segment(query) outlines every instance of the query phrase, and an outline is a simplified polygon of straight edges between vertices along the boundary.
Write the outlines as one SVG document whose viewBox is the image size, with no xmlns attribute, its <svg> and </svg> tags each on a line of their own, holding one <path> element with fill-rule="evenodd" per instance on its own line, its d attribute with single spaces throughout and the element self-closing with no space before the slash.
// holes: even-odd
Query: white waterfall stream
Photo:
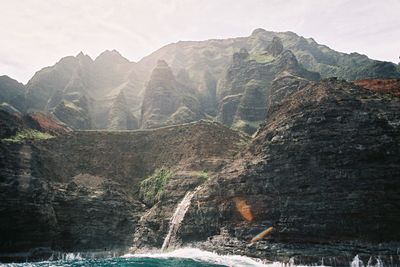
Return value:
<svg viewBox="0 0 400 267">
<path fill-rule="evenodd" d="M 351 267 L 364 267 L 363 261 L 359 259 L 359 257 L 360 256 L 356 255 L 351 263 Z"/>
<path fill-rule="evenodd" d="M 176 234 L 178 230 L 191 203 L 191 201 L 194 195 L 198 190 L 199 189 L 196 190 L 187 192 L 185 196 L 176 208 L 174 213 L 170 220 L 168 233 L 164 240 L 162 247 L 162 251 L 163 251 L 168 248 L 172 241 L 173 242 L 174 242 Z"/>
</svg>

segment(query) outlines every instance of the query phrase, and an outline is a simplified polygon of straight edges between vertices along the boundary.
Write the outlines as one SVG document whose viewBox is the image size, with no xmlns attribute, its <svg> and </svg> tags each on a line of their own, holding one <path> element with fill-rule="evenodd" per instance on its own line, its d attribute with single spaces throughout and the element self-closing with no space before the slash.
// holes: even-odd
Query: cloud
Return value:
<svg viewBox="0 0 400 267">
<path fill-rule="evenodd" d="M 397 12 L 400 8 L 400 1 L 396 0 L 373 1 L 351 0 L 290 0 L 286 1 L 272 0 L 150 0 L 143 1 L 135 0 L 71 0 L 67 1 L 47 0 L 2 0 L 0 8 L 5 11 L 0 18 L 1 31 L 2 41 L 0 45 L 0 74 L 6 74 L 25 82 L 40 68 L 53 64 L 65 55 L 74 55 L 82 51 L 94 57 L 106 49 L 116 49 L 129 59 L 136 61 L 162 46 L 180 40 L 200 40 L 214 38 L 223 38 L 249 35 L 253 29 L 261 27 L 273 31 L 293 31 L 306 37 L 312 37 L 319 42 L 327 45 L 334 49 L 345 52 L 359 51 L 373 58 L 397 62 L 400 51 L 400 20 Z"/>
</svg>

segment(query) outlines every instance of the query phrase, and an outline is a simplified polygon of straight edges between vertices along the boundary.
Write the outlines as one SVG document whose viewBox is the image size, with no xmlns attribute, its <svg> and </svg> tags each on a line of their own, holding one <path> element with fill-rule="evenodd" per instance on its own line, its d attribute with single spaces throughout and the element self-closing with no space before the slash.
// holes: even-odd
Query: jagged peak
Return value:
<svg viewBox="0 0 400 267">
<path fill-rule="evenodd" d="M 175 77 L 171 69 L 165 60 L 160 59 L 157 61 L 157 65 L 153 70 L 150 79 L 150 81 L 161 81 L 159 80 L 167 81 L 167 80 L 171 81 L 171 80 L 175 81 Z"/>
<path fill-rule="evenodd" d="M 85 54 L 81 51 L 76 55 L 76 59 L 78 59 L 78 61 L 83 62 L 81 61 L 91 62 L 93 61 L 91 57 L 89 55 Z"/>
<path fill-rule="evenodd" d="M 95 62 L 106 60 L 106 61 L 110 60 L 124 62 L 129 62 L 129 60 L 122 56 L 117 50 L 113 49 L 114 50 L 106 50 L 103 52 L 97 57 L 96 56 Z"/>
</svg>

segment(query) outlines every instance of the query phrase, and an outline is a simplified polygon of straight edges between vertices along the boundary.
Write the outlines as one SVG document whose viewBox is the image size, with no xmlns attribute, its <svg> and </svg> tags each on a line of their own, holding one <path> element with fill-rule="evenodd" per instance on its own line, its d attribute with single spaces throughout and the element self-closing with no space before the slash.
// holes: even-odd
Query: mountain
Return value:
<svg viewBox="0 0 400 267">
<path fill-rule="evenodd" d="M 267 31 L 263 29 L 255 29 L 251 36 L 225 39 L 215 39 L 204 41 L 182 41 L 167 45 L 142 59 L 138 63 L 138 67 L 148 73 L 155 67 L 157 60 L 162 58 L 169 63 L 173 71 L 186 68 L 195 81 L 201 81 L 202 73 L 206 70 L 213 74 L 218 81 L 224 74 L 224 69 L 230 62 L 233 54 L 243 48 L 249 51 L 250 57 L 259 62 L 269 61 L 274 57 L 274 53 L 264 53 L 269 50 L 280 49 L 273 46 L 273 39 L 280 38 L 282 45 L 282 49 L 291 51 L 296 57 L 300 64 L 304 66 L 307 70 L 320 73 L 322 78 L 333 77 L 349 80 L 355 80 L 365 78 L 369 78 L 390 77 L 394 78 L 399 77 L 400 73 L 396 65 L 390 62 L 383 62 L 370 59 L 367 56 L 356 53 L 349 54 L 338 52 L 324 45 L 318 44 L 313 38 L 305 38 L 292 32 L 277 32 Z"/>
<path fill-rule="evenodd" d="M 284 50 L 280 38 L 274 37 L 273 42 L 264 55 L 272 57 L 271 61 L 263 62 L 258 62 L 251 58 L 247 50 L 243 48 L 237 53 L 233 54 L 233 59 L 226 72 L 225 76 L 221 81 L 218 93 L 219 98 L 222 99 L 219 109 L 219 120 L 224 124 L 251 134 L 255 132 L 260 124 L 264 121 L 268 109 L 271 83 L 278 77 L 284 75 L 291 75 L 304 78 L 308 80 L 319 80 L 320 74 L 308 71 L 300 65 L 292 52 L 288 50 Z"/>
<path fill-rule="evenodd" d="M 134 64 L 123 57 L 116 50 L 110 51 L 107 50 L 101 54 L 94 60 L 80 52 L 76 57 L 69 56 L 62 59 L 53 66 L 45 68 L 36 73 L 26 85 L 28 106 L 28 110 L 41 110 L 53 113 L 63 121 L 75 129 L 86 129 L 107 128 L 107 116 L 114 101 L 122 91 L 126 96 L 126 100 L 129 104 L 136 105 L 140 102 L 137 97 L 142 85 L 137 80 L 133 70 Z"/>
<path fill-rule="evenodd" d="M 400 128 L 399 70 L 395 64 L 371 60 L 362 55 L 341 53 L 290 32 L 278 33 L 257 29 L 248 37 L 169 44 L 134 64 L 114 50 L 103 52 L 94 60 L 82 53 L 64 58 L 54 65 L 38 71 L 25 86 L 6 76 L 0 76 L 0 262 L 58 259 L 67 253 L 79 251 L 91 257 L 117 255 L 158 249 L 169 239 L 171 245 L 196 247 L 224 254 L 240 254 L 290 265 L 322 265 L 347 266 L 355 255 L 369 266 L 398 266 L 400 241 Z"/>
<path fill-rule="evenodd" d="M 81 52 L 76 56 L 68 56 L 63 58 L 53 66 L 47 67 L 37 72 L 25 86 L 4 77 L 0 79 L 0 95 L 3 109 L 26 112 L 35 111 L 49 112 L 74 129 L 132 129 L 136 117 L 140 128 L 151 128 L 188 122 L 208 118 L 219 121 L 230 127 L 251 134 L 255 133 L 264 120 L 270 105 L 275 100 L 270 98 L 271 86 L 275 80 L 285 76 L 291 76 L 313 81 L 321 78 L 336 77 L 350 81 L 371 78 L 400 78 L 399 68 L 394 63 L 377 61 L 356 53 L 346 54 L 335 51 L 326 46 L 317 43 L 311 38 L 304 38 L 292 32 L 274 32 L 256 28 L 250 36 L 225 39 L 215 39 L 203 41 L 181 41 L 164 46 L 136 63 L 128 60 L 115 50 L 106 50 L 94 60 Z M 118 98 L 123 93 L 124 102 Z M 167 67 L 159 65 L 164 61 Z M 120 120 L 129 122 L 115 122 Z"/>
</svg>

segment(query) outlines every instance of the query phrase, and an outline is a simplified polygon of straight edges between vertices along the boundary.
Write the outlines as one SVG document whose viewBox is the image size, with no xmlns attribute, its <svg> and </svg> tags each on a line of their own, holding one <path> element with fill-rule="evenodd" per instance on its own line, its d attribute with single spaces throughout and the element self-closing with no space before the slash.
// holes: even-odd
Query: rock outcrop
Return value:
<svg viewBox="0 0 400 267">
<path fill-rule="evenodd" d="M 72 128 L 78 130 L 92 129 L 92 121 L 88 109 L 79 104 L 65 100 L 61 100 L 63 101 L 59 102 L 52 113 L 63 122 L 68 125 Z M 86 98 L 81 98 L 79 103 L 86 103 Z"/>
<path fill-rule="evenodd" d="M 205 247 L 223 252 L 243 253 L 252 256 L 283 260 L 293 257 L 299 262 L 307 263 L 316 262 L 318 258 L 336 258 L 339 265 L 350 261 L 355 254 L 362 256 L 379 254 L 388 264 L 391 257 L 395 257 L 400 238 L 396 229 L 400 222 L 399 209 L 396 203 L 400 200 L 399 189 L 400 162 L 399 115 L 400 99 L 393 96 L 373 93 L 347 82 L 332 79 L 309 84 L 279 104 L 271 106 L 266 124 L 260 130 L 248 149 L 214 178 L 208 181 L 205 187 L 195 196 L 178 234 L 184 242 L 205 241 L 208 237 Z M 276 229 L 267 240 L 248 246 L 248 242 L 257 234 L 271 225 Z"/>
<path fill-rule="evenodd" d="M 282 53 L 284 49 L 283 45 L 279 37 L 274 36 L 271 42 L 267 47 L 267 49 L 266 49 L 268 53 L 272 54 L 273 57 L 275 57 Z"/>
<path fill-rule="evenodd" d="M 56 136 L 70 132 L 72 129 L 65 125 L 52 115 L 38 112 L 34 113 L 29 113 L 24 115 L 17 113 L 17 114 L 8 112 L 0 109 L 0 138 L 2 139 L 11 137 L 15 136 L 19 132 L 26 130 L 35 130 L 40 132 L 49 134 L 52 136 Z"/>
<path fill-rule="evenodd" d="M 109 112 L 108 125 L 107 129 L 114 130 L 133 130 L 139 128 L 139 123 L 136 117 L 132 113 L 129 108 L 123 92 L 121 92 L 114 101 Z"/>
<path fill-rule="evenodd" d="M 375 92 L 385 93 L 389 93 L 398 96 L 400 96 L 400 79 L 366 79 L 364 80 L 360 80 L 354 81 L 354 84 L 358 85 Z"/>
<path fill-rule="evenodd" d="M 222 122 L 230 122 L 230 124 L 225 124 L 250 134 L 254 133 L 265 118 L 266 112 L 271 101 L 269 98 L 271 94 L 271 85 L 274 79 L 283 75 L 291 75 L 304 78 L 308 80 L 319 80 L 319 74 L 308 71 L 301 66 L 292 52 L 287 50 L 278 52 L 279 48 L 279 39 L 275 37 L 275 41 L 271 44 L 275 47 L 268 48 L 272 52 L 266 51 L 267 54 L 271 53 L 272 60 L 267 62 L 259 62 L 250 58 L 250 56 L 246 49 L 242 49 L 237 53 L 234 54 L 231 66 L 227 69 L 226 76 L 218 88 L 219 96 L 223 97 L 220 106 L 220 111 L 219 120 Z M 237 96 L 242 95 L 239 106 L 235 104 L 233 95 Z M 226 114 L 226 110 L 232 110 L 231 114 Z M 234 118 L 228 120 L 224 119 L 225 117 Z M 228 104 L 228 108 L 223 106 Z M 233 105 L 237 108 L 232 109 Z"/>
<path fill-rule="evenodd" d="M 200 104 L 194 91 L 177 81 L 174 75 L 166 62 L 160 59 L 157 66 L 153 71 L 145 90 L 141 114 L 141 128 L 152 128 L 169 125 L 173 125 L 195 121 L 201 119 L 203 115 L 200 108 Z"/>
<path fill-rule="evenodd" d="M 0 106 L 4 103 L 8 104 L 14 108 L 19 112 L 24 112 L 26 108 L 25 101 L 25 89 L 24 85 L 13 79 L 7 76 L 3 75 L 4 76 L 0 76 Z"/>
<path fill-rule="evenodd" d="M 239 133 L 217 123 L 202 121 L 200 122 L 152 130 L 136 131 L 81 131 L 70 132 L 48 140 L 29 140 L 25 142 L 15 143 L 1 139 L 0 144 L 0 182 L 1 200 L 0 207 L 1 261 L 32 259 L 32 253 L 39 247 L 47 248 L 40 259 L 48 259 L 53 251 L 125 251 L 131 246 L 139 220 L 149 208 L 142 203 L 139 196 L 140 182 L 159 168 L 167 168 L 174 172 L 174 178 L 166 185 L 169 190 L 176 189 L 176 193 L 165 195 L 156 205 L 161 212 L 152 219 L 162 219 L 158 222 L 165 225 L 159 230 L 162 235 L 166 230 L 168 218 L 180 196 L 193 186 L 204 182 L 203 173 L 215 173 L 241 149 L 248 139 Z M 187 183 L 181 183 L 184 178 L 188 178 Z"/>
</svg>

